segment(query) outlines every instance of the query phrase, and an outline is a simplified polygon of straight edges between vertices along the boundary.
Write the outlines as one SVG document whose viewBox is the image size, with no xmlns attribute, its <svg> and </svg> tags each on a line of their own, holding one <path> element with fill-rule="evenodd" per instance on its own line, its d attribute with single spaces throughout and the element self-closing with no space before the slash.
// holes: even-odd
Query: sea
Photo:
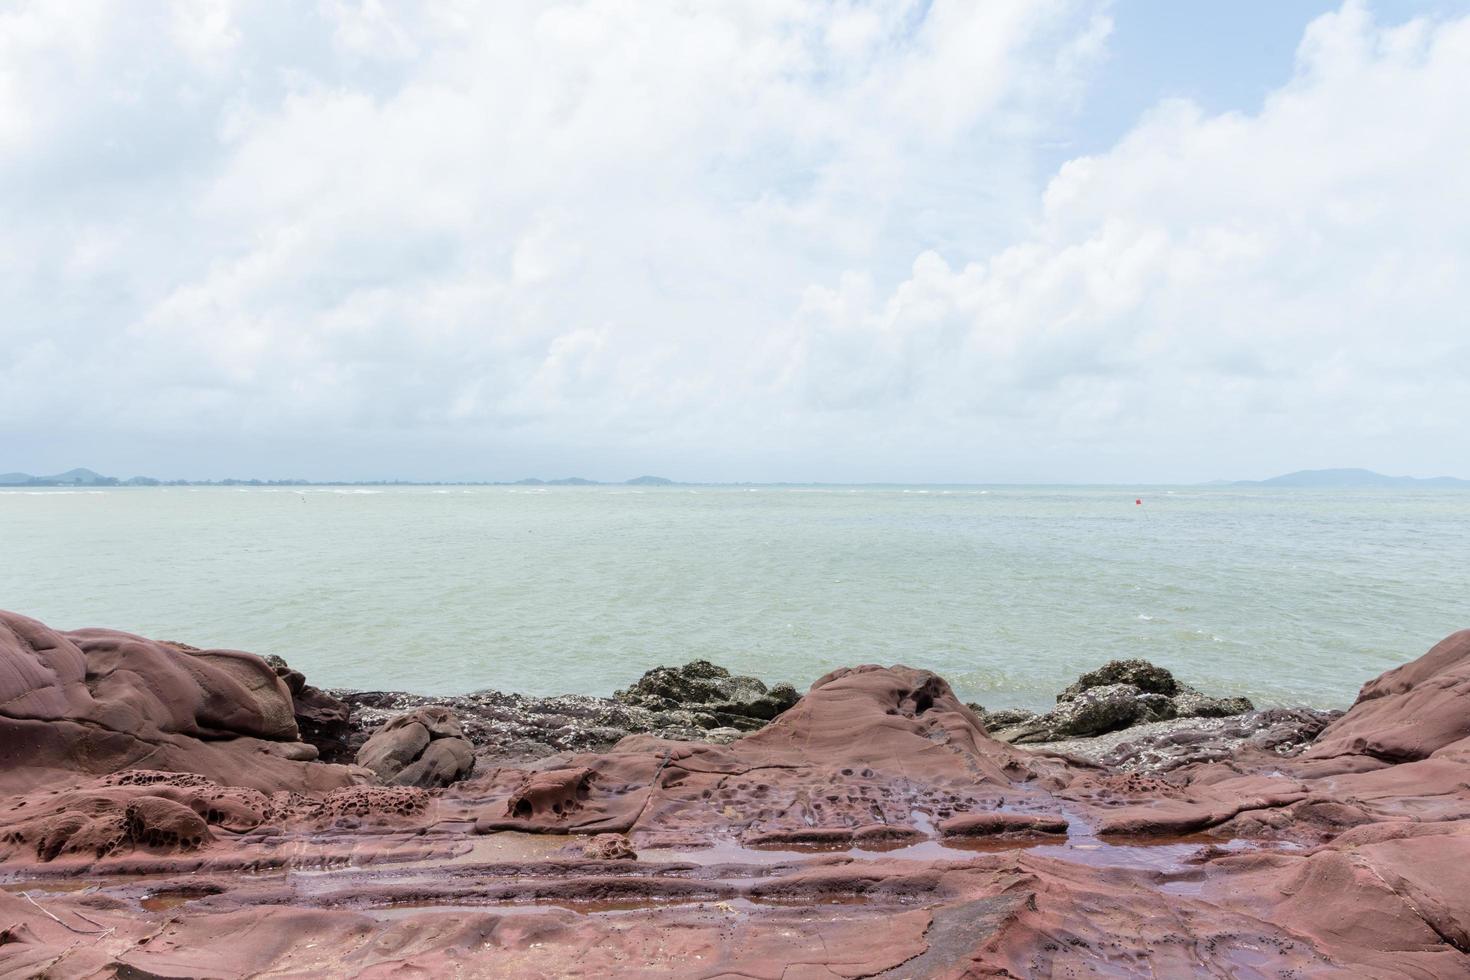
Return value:
<svg viewBox="0 0 1470 980">
<path fill-rule="evenodd" d="M 1451 631 L 1470 626 L 1470 492 L 1458 490 L 1318 490 L 1221 487 L 595 486 L 176 487 L 0 490 L 0 605 L 63 629 L 102 625 L 161 639 L 280 655 L 320 686 L 449 694 L 481 690 L 608 695 L 653 667 L 701 659 L 802 689 L 833 668 L 866 663 L 905 664 L 938 672 L 964 697 L 988 707 L 1042 708 L 1081 673 L 1114 658 L 1145 657 L 1209 694 L 1249 696 L 1260 705 L 1347 706 L 1367 679 L 1415 657 Z"/>
</svg>

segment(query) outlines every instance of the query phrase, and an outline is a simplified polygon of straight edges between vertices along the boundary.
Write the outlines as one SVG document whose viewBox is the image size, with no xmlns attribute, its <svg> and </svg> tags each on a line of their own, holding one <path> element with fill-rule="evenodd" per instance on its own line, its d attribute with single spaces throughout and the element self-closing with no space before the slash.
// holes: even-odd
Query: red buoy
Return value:
<svg viewBox="0 0 1470 980">
<path fill-rule="evenodd" d="M 1141 505 L 1142 502 L 1141 499 L 1136 499 L 1135 502 L 1136 505 Z"/>
</svg>

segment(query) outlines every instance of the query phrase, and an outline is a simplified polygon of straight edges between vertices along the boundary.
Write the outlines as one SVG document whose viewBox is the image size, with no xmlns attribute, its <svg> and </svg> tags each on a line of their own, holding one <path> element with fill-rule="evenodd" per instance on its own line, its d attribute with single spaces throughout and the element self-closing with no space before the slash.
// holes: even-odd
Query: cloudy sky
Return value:
<svg viewBox="0 0 1470 980">
<path fill-rule="evenodd" d="M 576 474 L 613 480 L 648 472 L 689 480 L 1189 481 L 1337 465 L 1470 477 L 1470 1 L 1184 4 L 1153 0 L 1010 0 L 856 3 L 607 0 L 603 2 L 0 2 L 0 468 L 45 472 L 82 464 L 117 475 L 495 479 Z"/>
</svg>

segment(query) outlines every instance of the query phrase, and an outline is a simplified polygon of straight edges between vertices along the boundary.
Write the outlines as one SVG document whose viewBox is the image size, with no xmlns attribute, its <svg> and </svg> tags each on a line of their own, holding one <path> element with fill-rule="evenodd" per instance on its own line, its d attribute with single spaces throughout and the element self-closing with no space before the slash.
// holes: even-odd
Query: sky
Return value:
<svg viewBox="0 0 1470 980">
<path fill-rule="evenodd" d="M 503 3 L 258 0 L 0 3 L 0 469 L 45 473 L 82 465 L 118 476 L 437 480 L 657 474 L 688 481 L 973 482 L 1188 482 L 1345 465 L 1424 476 L 1470 470 L 1470 1 L 1172 3 L 1164 0 L 967 0 Z"/>
</svg>

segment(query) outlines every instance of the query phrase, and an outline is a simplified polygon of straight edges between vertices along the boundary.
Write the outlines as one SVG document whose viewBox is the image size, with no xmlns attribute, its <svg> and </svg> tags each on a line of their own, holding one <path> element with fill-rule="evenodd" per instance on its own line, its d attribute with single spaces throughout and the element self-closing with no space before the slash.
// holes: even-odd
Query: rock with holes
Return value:
<svg viewBox="0 0 1470 980">
<path fill-rule="evenodd" d="M 130 841 L 123 819 L 117 814 L 89 814 L 77 812 L 61 812 L 35 818 L 7 830 L 0 839 L 3 843 L 33 850 L 36 860 L 48 862 L 65 855 L 78 855 L 101 858 L 120 850 Z"/>
<path fill-rule="evenodd" d="M 209 824 L 236 833 L 243 833 L 257 828 L 273 815 L 275 809 L 271 802 L 261 794 L 240 788 L 230 788 L 201 793 L 189 794 L 189 806 Z"/>
<path fill-rule="evenodd" d="M 426 706 L 388 720 L 359 750 L 356 758 L 357 764 L 373 771 L 384 783 L 431 788 L 446 786 L 469 775 L 474 766 L 474 747 L 464 738 L 462 726 L 452 712 L 442 706 Z"/>
<path fill-rule="evenodd" d="M 627 837 L 622 834 L 609 833 L 594 835 L 586 840 L 582 846 L 583 855 L 589 859 L 600 860 L 636 860 L 637 855 Z"/>
<path fill-rule="evenodd" d="M 124 812 L 125 825 L 129 838 L 137 845 L 172 850 L 191 850 L 199 848 L 213 839 L 205 820 L 190 808 L 173 800 L 151 796 L 143 796 L 129 802 Z"/>
<path fill-rule="evenodd" d="M 535 818 L 563 821 L 579 809 L 590 794 L 596 774 L 592 768 L 581 767 L 526 774 L 519 787 L 508 799 L 505 810 L 505 816 L 523 820 Z"/>
<path fill-rule="evenodd" d="M 326 822 L 348 817 L 369 822 L 396 823 L 404 818 L 421 816 L 429 809 L 430 797 L 425 790 L 413 787 L 360 786 L 334 791 L 319 801 L 299 804 L 298 811 L 311 818 Z"/>
</svg>

